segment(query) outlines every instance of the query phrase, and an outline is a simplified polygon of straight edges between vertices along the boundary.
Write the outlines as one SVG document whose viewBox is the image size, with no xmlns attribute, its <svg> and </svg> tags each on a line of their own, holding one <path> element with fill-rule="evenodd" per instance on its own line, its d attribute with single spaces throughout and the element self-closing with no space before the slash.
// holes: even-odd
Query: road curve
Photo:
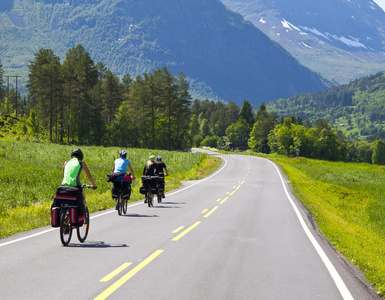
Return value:
<svg viewBox="0 0 385 300">
<path fill-rule="evenodd" d="M 380 299 L 364 280 L 359 272 L 338 255 L 317 230 L 303 205 L 294 197 L 282 173 L 271 161 L 255 157 L 231 155 L 219 155 L 223 160 L 221 167 L 213 174 L 203 180 L 187 182 L 183 188 L 167 193 L 163 202 L 149 209 L 141 200 L 129 206 L 127 215 L 119 217 L 114 209 L 92 215 L 89 236 L 84 244 L 78 242 L 75 234 L 69 247 L 61 246 L 58 230 L 47 227 L 27 232 L 0 240 L 0 299 L 218 299 L 344 299 Z"/>
</svg>

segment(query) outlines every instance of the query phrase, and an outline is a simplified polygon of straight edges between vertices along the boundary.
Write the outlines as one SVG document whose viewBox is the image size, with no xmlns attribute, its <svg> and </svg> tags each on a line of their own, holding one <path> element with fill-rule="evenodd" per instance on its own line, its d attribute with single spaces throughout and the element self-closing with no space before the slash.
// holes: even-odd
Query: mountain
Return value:
<svg viewBox="0 0 385 300">
<path fill-rule="evenodd" d="M 22 75 L 25 83 L 28 72 L 27 66 L 40 48 L 50 48 L 64 61 L 67 50 L 81 43 L 96 62 L 102 62 L 115 73 L 122 75 L 128 73 L 133 77 L 151 72 L 155 69 L 165 66 L 176 76 L 182 71 L 189 77 L 194 96 L 207 97 L 235 101 L 240 104 L 245 98 L 257 106 L 261 102 L 289 96 L 299 93 L 324 89 L 329 83 L 318 75 L 300 64 L 287 51 L 271 40 L 250 22 L 244 20 L 242 16 L 228 9 L 218 0 L 166 0 L 162 1 L 150 0 L 12 0 L 0 3 L 0 56 L 6 75 Z"/>
<path fill-rule="evenodd" d="M 221 0 L 224 4 L 233 10 L 240 13 L 273 40 L 281 45 L 304 65 L 325 77 L 340 84 L 349 82 L 355 79 L 385 70 L 385 11 L 374 2 L 369 0 L 299 0 L 295 1 L 277 0 Z"/>
<path fill-rule="evenodd" d="M 293 115 L 299 116 L 304 120 L 308 118 L 313 124 L 317 119 L 322 118 L 332 125 L 343 131 L 351 139 L 359 138 L 361 139 L 370 136 L 385 138 L 385 72 L 380 72 L 376 74 L 360 78 L 351 82 L 351 83 L 331 88 L 327 90 L 292 96 L 288 99 L 279 99 L 267 104 L 268 109 L 277 112 L 279 116 L 283 116 L 287 117 Z"/>
</svg>

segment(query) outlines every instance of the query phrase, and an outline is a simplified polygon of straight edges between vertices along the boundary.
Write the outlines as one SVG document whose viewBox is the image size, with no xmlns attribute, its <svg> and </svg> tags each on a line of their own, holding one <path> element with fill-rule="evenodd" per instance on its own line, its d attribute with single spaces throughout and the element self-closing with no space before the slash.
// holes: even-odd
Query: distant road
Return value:
<svg viewBox="0 0 385 300">
<path fill-rule="evenodd" d="M 78 242 L 75 234 L 69 247 L 63 247 L 60 242 L 58 230 L 47 227 L 31 231 L 0 240 L 0 299 L 197 299 L 293 299 L 297 300 L 332 299 L 380 299 L 360 277 L 360 273 L 342 259 L 313 227 L 301 205 L 295 198 L 279 169 L 269 160 L 254 157 L 231 155 L 219 155 L 223 160 L 222 166 L 205 180 L 187 182 L 184 187 L 167 193 L 164 202 L 149 209 L 142 201 L 130 205 L 127 216 L 118 216 L 116 211 L 112 210 L 92 214 L 89 237 L 83 245 Z"/>
</svg>

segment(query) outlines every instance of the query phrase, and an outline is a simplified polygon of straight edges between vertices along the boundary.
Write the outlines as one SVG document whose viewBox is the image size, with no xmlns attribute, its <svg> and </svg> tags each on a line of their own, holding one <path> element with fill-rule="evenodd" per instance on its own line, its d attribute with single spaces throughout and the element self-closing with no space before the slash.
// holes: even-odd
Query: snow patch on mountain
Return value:
<svg viewBox="0 0 385 300">
<path fill-rule="evenodd" d="M 304 34 L 303 30 L 304 31 L 306 31 L 310 32 L 315 35 L 320 36 L 328 40 L 328 41 L 332 41 L 333 40 L 341 42 L 350 47 L 356 48 L 360 48 L 369 49 L 364 44 L 359 41 L 359 39 L 349 35 L 349 37 L 341 36 L 343 35 L 338 36 L 327 32 L 323 33 L 318 30 L 315 28 L 310 28 L 306 26 L 303 26 L 299 25 L 299 27 L 296 26 L 291 23 L 285 19 L 280 20 L 284 29 L 285 28 L 287 32 L 290 31 L 295 30 L 299 32 L 300 34 Z M 309 45 L 304 45 L 307 46 Z"/>
</svg>

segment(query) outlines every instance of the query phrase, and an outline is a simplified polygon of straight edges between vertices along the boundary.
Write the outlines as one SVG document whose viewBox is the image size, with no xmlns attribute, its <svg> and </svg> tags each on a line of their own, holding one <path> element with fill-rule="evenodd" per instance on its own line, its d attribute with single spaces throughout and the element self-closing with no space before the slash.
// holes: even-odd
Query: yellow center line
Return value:
<svg viewBox="0 0 385 300">
<path fill-rule="evenodd" d="M 202 222 L 198 221 L 191 226 L 185 230 L 177 236 L 176 237 L 171 240 L 173 241 L 178 241 L 180 239 L 189 232 L 196 227 Z"/>
<path fill-rule="evenodd" d="M 221 204 L 222 204 L 230 197 L 227 197 L 223 199 L 220 203 Z"/>
<path fill-rule="evenodd" d="M 242 186 L 240 185 L 235 189 L 237 190 Z"/>
<path fill-rule="evenodd" d="M 206 218 L 210 216 L 214 211 L 218 209 L 218 206 L 215 206 L 213 209 L 204 216 Z"/>
<path fill-rule="evenodd" d="M 218 199 L 217 202 L 221 201 L 221 199 Z"/>
<path fill-rule="evenodd" d="M 101 282 L 106 282 L 110 280 L 124 270 L 133 263 L 125 263 L 118 268 L 110 273 L 106 276 L 99 281 Z"/>
<path fill-rule="evenodd" d="M 180 226 L 180 227 L 173 231 L 172 232 L 172 233 L 176 233 L 183 229 L 185 226 Z"/>
<path fill-rule="evenodd" d="M 207 209 L 203 210 L 201 213 L 203 214 L 207 212 L 209 210 Z"/>
<path fill-rule="evenodd" d="M 245 180 L 244 180 L 240 183 L 243 184 L 244 184 Z"/>
<path fill-rule="evenodd" d="M 231 196 L 237 191 L 234 191 L 236 190 L 232 191 L 229 195 Z"/>
<path fill-rule="evenodd" d="M 102 293 L 93 300 L 103 300 L 110 296 L 113 293 L 125 283 L 135 275 L 146 266 L 164 251 L 165 250 L 157 250 L 157 251 L 143 261 L 125 275 L 120 279 L 113 284 L 107 289 Z"/>
</svg>

